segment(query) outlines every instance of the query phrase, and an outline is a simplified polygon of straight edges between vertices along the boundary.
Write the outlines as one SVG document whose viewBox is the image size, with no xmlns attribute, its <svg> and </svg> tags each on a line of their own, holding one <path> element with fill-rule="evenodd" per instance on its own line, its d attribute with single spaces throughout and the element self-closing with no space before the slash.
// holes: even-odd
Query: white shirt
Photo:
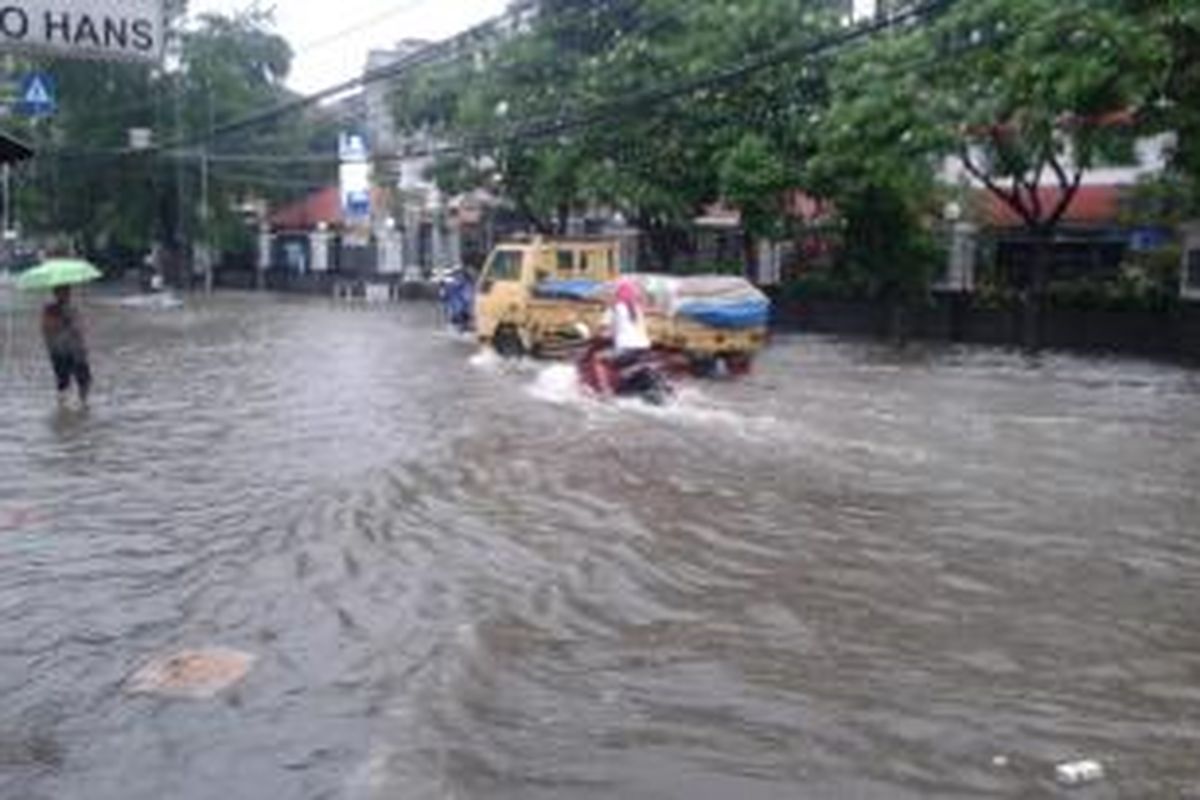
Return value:
<svg viewBox="0 0 1200 800">
<path fill-rule="evenodd" d="M 607 311 L 605 323 L 612 331 L 615 349 L 619 352 L 645 350 L 650 349 L 651 343 L 646 329 L 644 312 L 639 313 L 635 319 L 626 303 L 618 303 Z"/>
</svg>

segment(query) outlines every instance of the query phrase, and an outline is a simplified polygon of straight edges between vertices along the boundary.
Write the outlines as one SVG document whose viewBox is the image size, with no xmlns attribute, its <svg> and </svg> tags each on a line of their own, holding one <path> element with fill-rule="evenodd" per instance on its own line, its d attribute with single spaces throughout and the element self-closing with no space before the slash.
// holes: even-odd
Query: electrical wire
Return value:
<svg viewBox="0 0 1200 800">
<path fill-rule="evenodd" d="M 215 126 L 204 135 L 169 143 L 163 147 L 193 146 L 212 141 L 256 125 L 272 121 L 280 117 L 367 86 L 401 76 L 412 69 L 433 64 L 465 51 L 480 41 L 493 41 L 501 26 L 520 20 L 522 14 L 536 10 L 540 0 L 515 0 L 506 11 L 453 36 L 427 46 L 390 64 L 302 97 L 286 101 L 269 108 Z M 580 17 L 600 11 L 611 0 L 590 0 L 587 5 L 572 9 L 569 16 Z"/>
<path fill-rule="evenodd" d="M 901 24 L 918 21 L 927 16 L 946 10 L 958 0 L 930 0 L 892 17 L 861 25 L 847 31 L 812 42 L 788 45 L 739 64 L 686 80 L 660 86 L 632 96 L 594 105 L 569 114 L 557 114 L 521 124 L 499 134 L 481 134 L 464 138 L 457 144 L 410 148 L 402 155 L 407 158 L 467 153 L 525 141 L 537 141 L 608 122 L 615 116 L 626 115 L 634 111 L 662 108 L 667 102 L 705 90 L 723 87 L 766 69 L 798 60 L 806 60 L 824 56 Z M 77 158 L 127 156 L 146 151 L 113 150 L 78 152 L 60 151 L 60 156 Z M 257 160 L 278 158 L 279 164 L 291 157 L 257 156 L 253 154 L 229 154 L 209 157 L 236 160 Z M 365 75 L 356 82 L 372 82 L 393 76 L 396 64 L 385 69 Z M 160 148 L 156 156 L 178 157 L 182 152 L 197 157 L 193 147 Z M 311 159 L 313 164 L 333 160 L 332 156 L 308 155 L 297 157 L 292 163 Z M 256 120 L 267 121 L 284 112 L 277 110 L 268 117 L 264 114 L 254 115 Z M 302 99 L 309 101 L 332 90 L 326 90 Z M 237 125 L 251 125 L 248 117 Z M 288 104 L 288 111 L 302 107 Z"/>
<path fill-rule="evenodd" d="M 330 45 L 369 28 L 393 17 L 413 11 L 436 0 L 414 0 L 406 2 L 333 33 L 310 42 L 296 47 L 296 53 L 302 52 L 309 53 L 320 50 Z"/>
<path fill-rule="evenodd" d="M 602 104 L 589 111 L 577 113 L 573 119 L 549 118 L 521 127 L 517 135 L 543 138 L 586 125 L 596 124 L 615 111 L 643 103 L 652 105 L 675 97 L 693 94 L 701 89 L 715 88 L 732 83 L 768 68 L 802 58 L 818 56 L 895 27 L 947 9 L 958 0 L 929 0 L 889 17 L 856 26 L 848 31 L 813 43 L 791 45 L 751 59 L 742 64 L 638 94 L 633 97 Z M 233 132 L 270 121 L 359 87 L 394 78 L 415 67 L 428 64 L 459 46 L 495 29 L 497 25 L 522 11 L 536 6 L 535 0 L 523 0 L 504 14 L 473 27 L 464 32 L 423 49 L 395 63 L 311 94 L 214 127 L 206 136 L 183 141 L 172 146 L 196 146 Z"/>
<path fill-rule="evenodd" d="M 389 65 L 376 69 L 310 94 L 283 102 L 269 108 L 215 126 L 203 136 L 180 138 L 163 146 L 169 148 L 196 146 L 240 130 L 274 120 L 316 104 L 324 100 L 342 95 L 367 85 L 394 77 L 417 65 L 431 62 L 478 38 L 495 32 L 496 27 L 516 14 L 533 9 L 537 4 L 536 0 L 518 0 L 504 14 L 496 16 L 463 32 L 422 49 Z"/>
<path fill-rule="evenodd" d="M 848 31 L 807 43 L 787 46 L 751 59 L 744 63 L 645 91 L 632 96 L 597 104 L 570 114 L 555 114 L 521 124 L 501 134 L 479 134 L 454 145 L 442 145 L 405 151 L 408 157 L 471 153 L 500 145 L 542 140 L 583 128 L 606 124 L 614 118 L 638 111 L 648 111 L 660 108 L 669 101 L 694 95 L 698 92 L 724 87 L 769 68 L 798 60 L 806 60 L 824 56 L 901 24 L 918 21 L 926 16 L 946 10 L 959 0 L 930 0 L 887 19 L 861 25 Z"/>
</svg>

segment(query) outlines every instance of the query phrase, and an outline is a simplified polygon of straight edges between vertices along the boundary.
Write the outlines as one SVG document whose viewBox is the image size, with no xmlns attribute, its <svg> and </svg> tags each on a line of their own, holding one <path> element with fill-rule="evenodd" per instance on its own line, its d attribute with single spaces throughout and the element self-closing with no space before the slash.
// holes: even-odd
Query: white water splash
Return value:
<svg viewBox="0 0 1200 800">
<path fill-rule="evenodd" d="M 529 389 L 530 394 L 536 399 L 559 405 L 588 402 L 594 399 L 588 391 L 583 388 L 579 380 L 576 368 L 570 364 L 556 364 L 540 369 Z"/>
<path fill-rule="evenodd" d="M 471 367 L 482 371 L 494 373 L 504 373 L 529 374 L 538 372 L 542 367 L 541 363 L 525 358 L 507 358 L 499 355 L 491 347 L 484 347 L 471 356 L 468 363 Z"/>
<path fill-rule="evenodd" d="M 722 405 L 712 399 L 701 386 L 691 382 L 676 384 L 675 396 L 664 405 L 656 406 L 636 397 L 600 398 L 581 384 L 575 366 L 570 364 L 555 364 L 540 368 L 527 390 L 534 399 L 556 405 L 577 407 L 590 419 L 604 424 L 605 420 L 616 423 L 632 414 L 651 419 L 666 425 L 681 425 L 687 427 L 717 428 L 733 432 L 742 438 L 771 437 L 778 435 L 783 424 L 777 418 L 746 414 L 738 409 Z"/>
<path fill-rule="evenodd" d="M 492 348 L 482 348 L 469 358 L 468 364 L 473 368 L 488 371 L 497 371 L 503 362 L 503 360 Z"/>
</svg>

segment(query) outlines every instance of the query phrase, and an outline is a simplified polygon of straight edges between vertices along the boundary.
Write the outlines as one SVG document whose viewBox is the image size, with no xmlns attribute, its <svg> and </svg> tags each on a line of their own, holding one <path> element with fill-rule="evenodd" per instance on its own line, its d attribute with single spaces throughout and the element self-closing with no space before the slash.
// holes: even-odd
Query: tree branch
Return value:
<svg viewBox="0 0 1200 800">
<path fill-rule="evenodd" d="M 1070 180 L 1067 175 L 1065 169 L 1055 154 L 1050 153 L 1047 158 L 1047 162 L 1054 172 L 1058 181 L 1060 190 L 1066 191 L 1070 184 Z"/>
<path fill-rule="evenodd" d="M 1046 165 L 1045 160 L 1039 160 L 1038 164 L 1031 181 L 1025 183 L 1031 199 L 1032 210 L 1032 214 L 1034 218 L 1040 221 L 1042 219 L 1043 209 L 1039 189 Z"/>
<path fill-rule="evenodd" d="M 969 174 L 981 182 L 987 190 L 1000 199 L 1030 227 L 1036 227 L 1037 222 L 1036 218 L 1031 217 L 1029 210 L 1022 202 L 1018 191 L 1008 192 L 997 184 L 994 179 L 978 167 L 971 158 L 968 147 L 963 147 L 960 152 L 960 158 Z"/>
<path fill-rule="evenodd" d="M 1057 226 L 1063 216 L 1075 198 L 1081 185 L 1083 174 L 1082 168 L 1076 166 L 1074 175 L 1068 183 L 1064 183 L 1060 199 L 1056 206 L 1047 219 L 1044 226 L 1048 229 L 1052 229 Z M 1061 165 L 1054 158 L 1051 165 L 1057 165 L 1056 171 L 1062 175 L 1062 179 L 1066 181 L 1066 175 Z"/>
</svg>

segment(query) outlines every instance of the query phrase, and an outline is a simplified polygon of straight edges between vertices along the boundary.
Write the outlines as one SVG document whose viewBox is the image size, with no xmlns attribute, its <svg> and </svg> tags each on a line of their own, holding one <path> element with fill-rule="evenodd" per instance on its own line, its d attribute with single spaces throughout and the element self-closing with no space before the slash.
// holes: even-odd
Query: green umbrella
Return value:
<svg viewBox="0 0 1200 800">
<path fill-rule="evenodd" d="M 102 273 L 94 266 L 86 261 L 75 259 L 50 259 L 20 274 L 17 280 L 17 288 L 24 290 L 37 290 L 52 289 L 56 287 L 86 283 L 102 277 Z"/>
</svg>

